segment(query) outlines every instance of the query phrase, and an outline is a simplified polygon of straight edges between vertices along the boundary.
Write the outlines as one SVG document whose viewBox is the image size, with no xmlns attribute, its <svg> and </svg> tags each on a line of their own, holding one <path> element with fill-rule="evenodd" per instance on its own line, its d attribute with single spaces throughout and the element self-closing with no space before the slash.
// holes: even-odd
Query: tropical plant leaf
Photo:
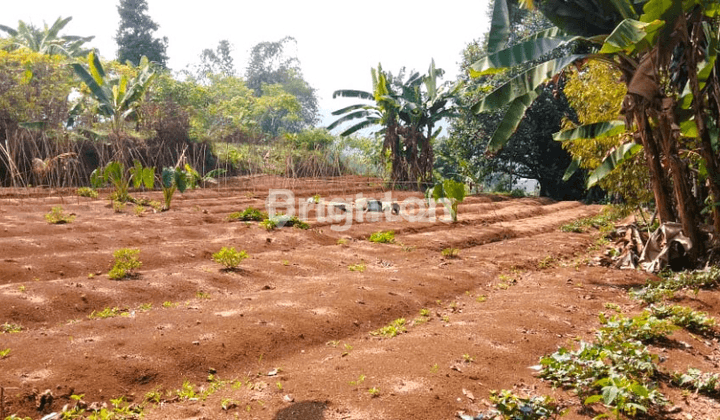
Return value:
<svg viewBox="0 0 720 420">
<path fill-rule="evenodd" d="M 492 53 L 498 51 L 505 46 L 509 38 L 510 30 L 510 18 L 507 0 L 494 0 L 493 14 L 492 16 L 490 32 L 488 40 L 488 51 Z"/>
<path fill-rule="evenodd" d="M 524 116 L 527 109 L 538 96 L 538 92 L 532 91 L 525 95 L 514 100 L 504 115 L 500 124 L 494 133 L 486 148 L 486 153 L 496 153 L 504 146 L 515 131 Z"/>
<path fill-rule="evenodd" d="M 617 135 L 625 132 L 626 130 L 625 122 L 620 120 L 615 120 L 611 121 L 608 121 L 584 125 L 573 129 L 561 131 L 553 134 L 553 140 L 562 142 L 580 139 L 591 139 L 602 138 Z"/>
<path fill-rule="evenodd" d="M 338 97 L 357 98 L 370 100 L 374 100 L 375 96 L 369 92 L 357 90 L 338 90 L 333 93 L 333 99 Z"/>
<path fill-rule="evenodd" d="M 571 178 L 580 166 L 581 161 L 576 158 L 571 161 L 571 162 L 564 174 L 562 179 L 565 183 L 566 182 Z"/>
<path fill-rule="evenodd" d="M 606 39 L 600 51 L 601 54 L 609 54 L 621 51 L 628 53 L 632 53 L 644 51 L 652 46 L 657 36 L 659 31 L 665 24 L 663 21 L 656 20 L 651 22 L 643 22 L 632 19 L 625 19 L 620 23 Z"/>
<path fill-rule="evenodd" d="M 626 160 L 632 157 L 643 149 L 642 145 L 632 142 L 628 142 L 618 147 L 612 152 L 608 154 L 599 167 L 592 171 L 589 176 L 587 182 L 587 187 L 589 188 L 593 186 Z"/>
<path fill-rule="evenodd" d="M 539 58 L 571 40 L 576 39 L 574 36 L 565 35 L 559 28 L 555 27 L 542 31 L 538 32 L 522 40 L 517 44 L 511 47 L 489 55 L 482 59 L 476 62 L 471 66 L 470 73 L 472 77 L 476 77 L 488 74 L 496 73 L 502 69 L 522 64 Z"/>
</svg>

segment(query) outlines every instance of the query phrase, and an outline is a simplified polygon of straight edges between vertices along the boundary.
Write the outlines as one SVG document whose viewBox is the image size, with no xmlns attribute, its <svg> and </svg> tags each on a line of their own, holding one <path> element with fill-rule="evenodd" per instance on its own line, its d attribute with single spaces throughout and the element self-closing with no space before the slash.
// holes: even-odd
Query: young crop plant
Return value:
<svg viewBox="0 0 720 420">
<path fill-rule="evenodd" d="M 83 197 L 94 198 L 92 199 L 98 198 L 99 194 L 96 190 L 88 187 L 81 187 L 77 189 L 76 194 L 79 196 Z"/>
<path fill-rule="evenodd" d="M 274 229 L 278 227 L 296 227 L 300 229 L 306 230 L 310 228 L 309 224 L 301 220 L 297 216 L 277 215 L 271 218 L 268 218 L 260 222 L 260 226 L 264 228 L 269 231 Z"/>
<path fill-rule="evenodd" d="M 406 331 L 406 326 L 405 328 L 406 320 L 403 318 L 398 318 L 388 325 L 377 330 L 370 332 L 371 335 L 375 336 L 379 336 L 387 338 L 391 338 L 397 336 L 397 335 Z"/>
<path fill-rule="evenodd" d="M 459 249 L 457 248 L 446 248 L 441 251 L 441 255 L 446 258 L 458 258 L 459 256 Z"/>
<path fill-rule="evenodd" d="M 600 313 L 600 321 L 603 326 L 599 330 L 596 335 L 599 342 L 609 342 L 629 340 L 637 340 L 643 342 L 648 342 L 664 338 L 677 328 L 670 321 L 661 319 L 653 315 L 649 311 L 645 311 L 641 314 L 631 318 L 627 318 L 622 315 L 614 315 L 609 318 L 603 313 Z"/>
<path fill-rule="evenodd" d="M 161 184 L 163 192 L 164 204 L 163 210 L 166 211 L 170 209 L 172 199 L 176 190 L 179 190 L 182 194 L 187 188 L 187 172 L 178 167 L 174 168 L 170 167 L 164 167 L 161 173 Z"/>
<path fill-rule="evenodd" d="M 131 168 L 129 170 L 133 184 L 133 186 L 137 191 L 141 186 L 148 190 L 152 190 L 154 188 L 155 178 L 155 167 L 144 167 L 139 160 L 134 160 L 134 166 Z"/>
<path fill-rule="evenodd" d="M 388 231 L 380 231 L 372 233 L 368 240 L 375 243 L 395 243 L 395 235 L 394 231 L 390 230 Z"/>
<path fill-rule="evenodd" d="M 450 179 L 446 179 L 425 191 L 425 195 L 428 200 L 433 199 L 436 201 L 441 201 L 450 214 L 453 222 L 457 222 L 458 205 L 463 202 L 466 195 L 466 184 Z"/>
<path fill-rule="evenodd" d="M 235 270 L 242 261 L 248 257 L 247 253 L 243 250 L 238 252 L 234 247 L 226 248 L 228 247 L 222 247 L 218 252 L 212 255 L 212 260 L 224 266 L 227 271 Z"/>
<path fill-rule="evenodd" d="M 88 314 L 88 319 L 102 319 L 115 317 L 122 316 L 127 316 L 128 313 L 127 310 L 116 307 L 110 308 L 108 307 L 98 312 L 93 310 L 89 316 Z"/>
<path fill-rule="evenodd" d="M 363 262 L 355 264 L 353 264 L 348 266 L 348 268 L 350 271 L 359 272 L 361 273 L 365 271 L 366 267 L 366 264 Z"/>
<path fill-rule="evenodd" d="M 71 223 L 77 217 L 73 214 L 66 214 L 61 206 L 54 206 L 49 213 L 45 214 L 45 218 L 48 223 L 53 224 L 62 224 Z"/>
<path fill-rule="evenodd" d="M 228 215 L 228 220 L 233 221 L 256 221 L 260 222 L 268 218 L 268 214 L 252 207 L 248 207 L 248 208 L 241 212 L 235 212 Z"/>
<path fill-rule="evenodd" d="M 122 248 L 115 251 L 113 254 L 115 261 L 114 265 L 108 274 L 109 278 L 115 280 L 120 280 L 127 277 L 133 277 L 136 275 L 135 270 L 142 266 L 142 262 L 138 260 L 138 256 L 141 251 L 138 249 Z"/>
<path fill-rule="evenodd" d="M 7 322 L 1 325 L 0 326 L 0 333 L 17 333 L 22 332 L 23 328 L 22 326 L 18 324 L 8 323 Z"/>
<path fill-rule="evenodd" d="M 719 392 L 718 385 L 720 385 L 720 374 L 714 373 L 703 372 L 698 369 L 692 368 L 688 368 L 686 373 L 675 372 L 672 376 L 672 382 L 681 387 L 693 389 L 696 393 L 700 392 L 706 394 L 715 395 Z"/>
<path fill-rule="evenodd" d="M 556 419 L 561 417 L 568 411 L 549 396 L 521 397 L 508 390 L 492 391 L 490 394 L 490 399 L 494 405 L 494 409 L 492 409 L 475 417 L 464 415 L 458 416 L 463 420 L 473 420 L 478 418 L 497 419 L 527 420 Z"/>
<path fill-rule="evenodd" d="M 713 332 L 716 323 L 715 319 L 704 312 L 696 311 L 691 308 L 679 305 L 668 306 L 663 305 L 659 306 L 651 306 L 650 309 L 655 316 L 661 319 L 666 319 L 673 323 L 673 324 L 691 331 L 705 334 Z"/>
<path fill-rule="evenodd" d="M 8 358 L 11 351 L 11 350 L 12 349 L 8 348 L 6 349 L 0 350 L 0 359 Z"/>
</svg>

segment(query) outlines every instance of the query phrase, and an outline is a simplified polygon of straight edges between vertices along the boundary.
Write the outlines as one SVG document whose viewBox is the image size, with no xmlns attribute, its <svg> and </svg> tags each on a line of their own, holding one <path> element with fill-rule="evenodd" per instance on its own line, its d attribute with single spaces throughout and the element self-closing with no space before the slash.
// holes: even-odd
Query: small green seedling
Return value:
<svg viewBox="0 0 720 420">
<path fill-rule="evenodd" d="M 406 331 L 405 322 L 407 321 L 403 318 L 398 318 L 388 325 L 377 330 L 370 332 L 370 334 L 376 336 L 380 336 L 390 338 L 397 336 L 397 335 Z"/>
<path fill-rule="evenodd" d="M 48 213 L 45 216 L 46 221 L 51 224 L 63 224 L 70 223 L 74 220 L 76 216 L 72 214 L 66 214 L 63 210 L 61 206 L 56 206 L 51 208 L 53 209 Z"/>
<path fill-rule="evenodd" d="M 369 236 L 369 241 L 377 243 L 395 243 L 395 235 L 394 231 L 390 230 L 388 231 L 380 231 L 372 233 L 370 237 Z"/>
<path fill-rule="evenodd" d="M 369 394 L 374 398 L 379 396 L 380 394 L 380 389 L 375 387 L 371 387 L 373 388 L 368 389 Z"/>
<path fill-rule="evenodd" d="M 361 273 L 365 271 L 366 267 L 366 264 L 362 262 L 361 263 L 353 264 L 348 266 L 348 269 L 351 271 L 361 272 Z"/>
<path fill-rule="evenodd" d="M 466 187 L 464 183 L 458 182 L 451 179 L 447 179 L 441 182 L 438 182 L 435 186 L 428 189 L 425 195 L 428 200 L 433 199 L 436 201 L 442 201 L 445 207 L 450 213 L 453 222 L 457 222 L 457 214 L 459 203 L 463 202 L 466 195 Z"/>
<path fill-rule="evenodd" d="M 362 384 L 366 378 L 366 376 L 362 374 L 361 374 L 357 380 L 355 381 L 350 381 L 349 384 L 355 386 Z"/>
<path fill-rule="evenodd" d="M 161 305 L 165 308 L 170 308 L 177 307 L 178 305 L 178 303 L 175 303 L 170 301 L 166 301 Z"/>
<path fill-rule="evenodd" d="M 441 251 L 441 255 L 446 258 L 458 258 L 459 256 L 459 249 L 457 248 L 446 248 Z"/>
<path fill-rule="evenodd" d="M 224 266 L 226 270 L 234 270 L 244 259 L 249 258 L 247 254 L 244 250 L 238 251 L 233 247 L 228 248 L 223 246 L 218 252 L 212 255 L 212 260 Z"/>
<path fill-rule="evenodd" d="M 4 359 L 4 358 L 8 357 L 11 351 L 11 349 L 10 348 L 6 348 L 8 349 L 0 350 L 0 359 Z"/>
<path fill-rule="evenodd" d="M 268 218 L 268 214 L 252 207 L 249 207 L 241 212 L 232 213 L 228 216 L 228 220 L 233 221 L 256 221 L 260 222 Z"/>
<path fill-rule="evenodd" d="M 122 248 L 115 251 L 113 254 L 115 260 L 115 264 L 108 274 L 110 279 L 119 280 L 128 277 L 135 276 L 134 270 L 141 267 L 142 263 L 137 258 L 140 252 L 139 249 Z"/>
</svg>

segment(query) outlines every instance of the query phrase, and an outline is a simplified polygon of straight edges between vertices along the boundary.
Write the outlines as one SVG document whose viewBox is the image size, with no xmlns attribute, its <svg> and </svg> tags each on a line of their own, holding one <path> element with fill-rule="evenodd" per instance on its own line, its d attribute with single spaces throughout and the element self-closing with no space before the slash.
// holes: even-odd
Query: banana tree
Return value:
<svg viewBox="0 0 720 420">
<path fill-rule="evenodd" d="M 7 45 L 11 49 L 28 49 L 42 54 L 53 55 L 63 55 L 69 57 L 79 57 L 87 54 L 88 50 L 82 48 L 83 44 L 92 40 L 94 36 L 85 37 L 66 35 L 58 35 L 70 21 L 72 17 L 65 18 L 59 17 L 51 27 L 45 24 L 43 30 L 41 30 L 20 20 L 17 29 L 12 28 L 4 25 L 0 25 L 0 30 L 8 33 L 11 37 L 11 42 Z"/>
<path fill-rule="evenodd" d="M 91 97 L 97 102 L 97 114 L 109 119 L 112 131 L 116 139 L 120 138 L 123 128 L 124 121 L 138 118 L 138 112 L 144 93 L 157 75 L 145 57 L 141 60 L 137 76 L 130 78 L 124 75 L 119 77 L 108 75 L 105 71 L 96 52 L 92 50 L 88 55 L 87 60 L 88 64 L 87 68 L 79 63 L 70 64 L 74 71 L 89 89 Z"/>
<path fill-rule="evenodd" d="M 507 0 L 495 0 L 489 49 L 494 52 L 472 66 L 477 76 L 532 61 L 539 62 L 488 95 L 473 107 L 478 112 L 508 106 L 502 123 L 489 142 L 488 152 L 493 153 L 501 148 L 516 128 L 543 83 L 559 74 L 568 65 L 594 59 L 608 62 L 622 72 L 628 89 L 620 119 L 638 147 L 620 144 L 593 179 L 597 178 L 630 153 L 637 153 L 641 144 L 651 176 L 653 192 L 661 221 L 679 221 L 693 244 L 690 257 L 697 257 L 703 249 L 699 203 L 704 201 L 702 190 L 694 185 L 707 183 L 711 198 L 715 239 L 720 235 L 720 186 L 718 154 L 717 133 L 711 133 L 720 123 L 720 101 L 717 57 L 720 34 L 715 16 L 720 12 L 720 3 L 702 0 L 675 1 L 585 0 L 546 0 L 539 3 L 539 10 L 557 26 L 533 35 L 511 48 L 501 49 L 509 34 Z M 603 134 L 607 130 L 617 130 L 618 123 L 608 122 L 605 126 L 583 127 L 566 136 L 579 138 Z M 575 45 L 581 45 L 587 53 L 572 54 Z M 554 52 L 553 59 L 544 59 Z"/>
</svg>

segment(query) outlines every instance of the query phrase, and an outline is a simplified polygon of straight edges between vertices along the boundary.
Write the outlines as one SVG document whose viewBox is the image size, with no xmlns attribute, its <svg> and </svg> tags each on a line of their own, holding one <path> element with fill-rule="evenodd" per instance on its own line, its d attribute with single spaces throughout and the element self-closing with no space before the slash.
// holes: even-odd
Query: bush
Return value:
<svg viewBox="0 0 720 420">
<path fill-rule="evenodd" d="M 108 275 L 110 279 L 118 280 L 135 275 L 134 270 L 141 267 L 142 263 L 137 258 L 139 254 L 140 250 L 138 249 L 123 248 L 116 250 L 113 254 L 115 263 Z"/>
<path fill-rule="evenodd" d="M 247 252 L 243 251 L 236 251 L 234 247 L 226 248 L 228 247 L 222 247 L 218 252 L 212 255 L 212 260 L 222 265 L 229 270 L 235 269 L 244 259 L 248 258 Z"/>
<path fill-rule="evenodd" d="M 49 213 L 45 215 L 45 219 L 52 224 L 61 224 L 70 223 L 74 220 L 76 216 L 71 214 L 66 214 L 63 210 L 61 206 L 55 206 Z"/>
</svg>

